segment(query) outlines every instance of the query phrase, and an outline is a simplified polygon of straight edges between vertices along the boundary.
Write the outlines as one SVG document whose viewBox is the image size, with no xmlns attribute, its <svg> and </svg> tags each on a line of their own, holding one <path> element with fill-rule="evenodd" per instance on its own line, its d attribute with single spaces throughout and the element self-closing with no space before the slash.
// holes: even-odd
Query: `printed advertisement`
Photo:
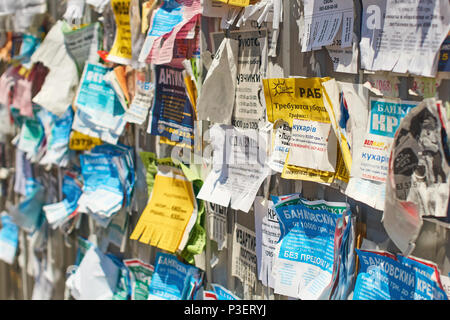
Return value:
<svg viewBox="0 0 450 320">
<path fill-rule="evenodd" d="M 394 136 L 402 120 L 411 109 L 417 106 L 418 102 L 408 101 L 401 101 L 397 99 L 379 99 L 371 98 L 369 102 L 370 106 L 368 125 L 367 132 L 363 146 L 358 156 L 361 160 L 359 170 L 361 178 L 385 183 L 387 177 L 389 160 L 391 150 Z M 358 175 L 358 171 L 351 174 Z"/>
<path fill-rule="evenodd" d="M 331 130 L 331 123 L 324 123 L 308 120 L 294 119 L 293 122 L 290 144 L 289 156 L 287 164 L 290 165 L 323 171 L 334 172 L 335 170 L 337 150 L 337 140 L 334 131 Z"/>
<path fill-rule="evenodd" d="M 360 49 L 361 49 L 361 67 L 367 70 L 376 71 L 388 71 L 400 73 L 408 73 L 431 77 L 435 76 L 438 66 L 440 48 L 450 29 L 450 17 L 448 13 L 450 9 L 450 5 L 447 0 L 427 1 L 414 0 L 410 1 L 384 0 L 363 0 Z"/>
<path fill-rule="evenodd" d="M 245 288 L 255 288 L 257 277 L 257 265 L 256 242 L 256 236 L 254 232 L 243 226 L 236 223 L 234 227 L 233 234 L 232 263 L 231 274 L 241 280 Z"/>
<path fill-rule="evenodd" d="M 274 206 L 273 202 L 258 196 L 256 197 L 254 206 L 255 218 L 256 245 L 258 276 L 263 285 L 273 288 L 275 287 L 275 280 L 272 275 L 272 266 L 275 247 L 279 240 L 281 235 L 280 228 L 277 216 L 274 210 Z"/>
<path fill-rule="evenodd" d="M 202 15 L 206 17 L 216 17 L 220 18 L 227 14 L 228 10 L 229 9 L 225 3 L 219 0 L 202 0 L 203 10 L 203 11 Z"/>
<path fill-rule="evenodd" d="M 230 125 L 232 121 L 232 117 L 235 103 L 235 96 L 237 83 L 236 79 L 237 77 L 238 45 L 238 41 L 230 38 L 224 38 L 219 47 L 215 53 L 202 86 L 201 93 L 198 98 L 197 104 L 198 116 L 198 120 L 205 120 Z"/>
<path fill-rule="evenodd" d="M 145 62 L 153 46 L 154 41 L 159 37 L 171 31 L 177 24 L 181 22 L 183 18 L 182 13 L 182 6 L 178 3 L 174 1 L 165 1 L 162 6 L 157 9 L 154 13 L 153 17 L 151 21 L 151 25 L 148 29 L 148 33 L 139 57 L 139 62 Z"/>
<path fill-rule="evenodd" d="M 353 36 L 353 41 L 350 47 L 343 48 L 341 47 L 342 41 L 338 36 L 331 45 L 327 46 L 326 48 L 331 58 L 333 64 L 333 68 L 335 72 L 349 73 L 354 74 L 358 74 L 358 63 L 359 51 L 357 37 L 354 33 Z"/>
<path fill-rule="evenodd" d="M 260 122 L 265 120 L 265 112 L 263 92 L 262 88 L 261 79 L 265 77 L 265 70 L 267 55 L 267 29 L 261 29 L 257 30 L 252 29 L 244 31 L 232 31 L 228 34 L 230 38 L 238 41 L 237 74 L 235 101 L 232 118 L 232 125 L 238 128 L 249 129 L 258 129 Z M 224 36 L 223 32 L 211 34 L 215 43 L 220 43 Z"/>
<path fill-rule="evenodd" d="M 210 239 L 216 241 L 218 246 L 218 250 L 221 250 L 226 247 L 227 241 L 227 214 L 228 208 L 211 202 L 206 202 L 207 209 L 208 215 L 208 222 Z"/>
<path fill-rule="evenodd" d="M 140 242 L 149 244 L 172 253 L 176 253 L 179 247 L 185 248 L 182 242 L 186 232 L 188 234 L 197 216 L 196 202 L 191 183 L 186 179 L 182 173 L 175 169 L 171 169 L 166 172 L 159 170 L 155 177 L 155 180 L 151 197 L 147 205 L 138 221 L 136 226 L 130 237 L 131 240 L 139 240 Z"/>
<path fill-rule="evenodd" d="M 273 123 L 279 119 L 286 121 L 292 128 L 294 119 L 314 121 L 324 123 L 330 123 L 330 118 L 327 110 L 324 104 L 323 98 L 324 90 L 322 84 L 331 78 L 274 78 L 272 79 L 263 79 L 264 91 L 267 110 L 268 121 Z M 289 161 L 291 155 L 289 154 L 282 172 L 282 178 L 313 181 L 326 184 L 331 184 L 335 178 L 348 183 L 349 175 L 341 154 L 340 147 L 336 152 L 336 163 L 335 168 L 332 172 L 291 165 Z M 327 144 L 333 148 L 334 144 L 330 142 Z"/>
<path fill-rule="evenodd" d="M 153 266 L 145 263 L 138 259 L 127 259 L 123 261 L 130 273 L 131 285 L 131 300 L 147 300 L 149 292 L 149 287 L 152 277 L 154 270 Z"/>
<path fill-rule="evenodd" d="M 330 282 L 332 278 L 335 244 L 334 243 L 336 223 L 338 219 L 342 217 L 344 211 L 348 208 L 346 204 L 337 202 L 329 203 L 321 200 L 315 201 L 307 201 L 300 198 L 289 201 L 280 205 L 276 205 L 275 209 L 280 223 L 281 237 L 275 249 L 272 274 L 275 278 L 275 293 L 306 300 L 315 300 L 320 296 Z"/>
<path fill-rule="evenodd" d="M 249 5 L 250 4 L 250 0 L 217 0 L 224 3 L 225 3 L 229 5 L 235 6 L 239 6 L 244 7 Z"/>
<path fill-rule="evenodd" d="M 229 290 L 228 290 L 222 286 L 221 285 L 212 283 L 211 285 L 215 294 L 216 294 L 217 298 L 217 300 L 240 300 L 240 298 L 238 297 Z"/>
<path fill-rule="evenodd" d="M 199 283 L 200 276 L 199 269 L 189 265 L 187 265 L 179 261 L 176 256 L 158 251 L 155 262 L 155 268 L 149 287 L 149 291 L 148 300 L 186 300 L 191 299 L 192 292 Z"/>
<path fill-rule="evenodd" d="M 400 82 L 399 77 L 390 75 L 389 73 L 377 73 L 373 74 L 367 74 L 367 81 L 364 85 L 374 93 L 379 96 L 394 97 L 399 97 L 399 90 Z"/>
<path fill-rule="evenodd" d="M 149 120 L 149 126 L 147 131 L 149 134 L 161 136 L 175 142 L 183 142 L 188 146 L 192 145 L 194 139 L 193 134 L 194 120 L 193 109 L 189 99 L 186 93 L 182 69 L 173 68 L 166 65 L 157 65 L 155 68 L 155 76 L 156 82 L 154 102 Z"/>
<path fill-rule="evenodd" d="M 231 126 L 227 126 L 215 124 L 209 130 L 210 137 L 213 137 L 213 168 L 206 178 L 197 198 L 226 207 L 230 204 L 232 209 L 248 212 L 252 206 L 256 195 L 261 185 L 269 173 L 270 168 L 265 164 L 265 150 L 259 147 L 260 142 L 257 131 L 253 130 L 238 130 Z M 263 145 L 266 145 L 265 140 Z"/>
<path fill-rule="evenodd" d="M 97 52 L 101 46 L 100 39 L 101 39 L 100 35 L 101 29 L 99 23 L 94 23 L 81 28 L 74 30 L 67 25 L 68 30 L 64 30 L 64 41 L 69 53 L 76 63 L 79 74 L 83 72 L 85 62 L 97 63 L 99 59 Z"/>
<path fill-rule="evenodd" d="M 124 192 L 119 172 L 119 169 L 113 158 L 114 156 L 101 153 L 80 154 L 81 171 L 84 183 L 83 188 L 83 192 L 78 201 L 78 211 L 91 214 L 99 223 L 106 226 L 113 214 L 117 213 L 123 205 L 124 201 Z"/>
<path fill-rule="evenodd" d="M 111 86 L 108 85 L 104 79 L 109 69 L 102 65 L 98 64 L 86 63 L 84 71 L 82 75 L 75 102 L 77 110 L 72 128 L 81 133 L 90 136 L 94 138 L 98 138 L 112 144 L 116 144 L 119 136 L 123 131 L 126 123 L 123 119 L 123 115 L 125 111 L 117 96 Z"/>
<path fill-rule="evenodd" d="M 177 54 L 176 44 L 177 40 L 191 40 L 195 43 L 198 41 L 195 39 L 197 32 L 197 27 L 199 23 L 202 9 L 200 0 L 181 0 L 177 1 L 165 1 L 155 14 L 156 18 L 160 8 L 166 11 L 162 17 L 159 17 L 155 32 L 160 35 L 155 37 L 151 35 L 146 38 L 146 42 L 141 53 L 146 57 L 145 63 L 152 63 L 156 65 L 167 64 L 171 63 L 174 59 L 174 54 Z M 154 17 L 151 30 L 154 30 L 153 24 L 155 19 Z M 174 11 L 175 17 L 172 13 L 173 9 L 179 11 Z M 163 25 L 168 21 L 169 25 Z M 149 50 L 147 56 L 146 51 Z M 150 30 L 149 34 L 153 32 Z"/>
<path fill-rule="evenodd" d="M 268 164 L 272 170 L 281 173 L 285 165 L 285 161 L 290 149 L 291 132 L 292 130 L 286 122 L 282 120 L 278 120 L 273 124 L 271 153 L 268 162 Z"/>
<path fill-rule="evenodd" d="M 63 178 L 62 192 L 65 198 L 60 202 L 50 204 L 43 206 L 43 210 L 44 210 L 47 221 L 52 227 L 54 230 L 62 224 L 65 218 L 66 218 L 70 215 L 77 209 L 78 205 L 77 203 L 82 193 L 82 185 L 76 177 L 71 174 L 66 174 Z"/>
<path fill-rule="evenodd" d="M 341 31 L 340 37 L 341 41 L 341 48 L 352 46 L 353 23 L 354 19 L 353 6 L 353 2 L 344 0 L 304 0 L 304 33 L 302 39 L 302 52 L 320 49 L 323 46 L 327 46 L 332 44 L 337 35 L 338 31 Z"/>
<path fill-rule="evenodd" d="M 111 0 L 111 6 L 112 6 L 116 24 L 116 28 L 115 39 L 112 47 L 107 57 L 108 61 L 120 64 L 127 65 L 131 64 L 132 54 L 132 47 L 131 30 L 129 8 L 130 10 L 130 0 Z"/>
<path fill-rule="evenodd" d="M 6 212 L 2 212 L 0 217 L 2 226 L 0 230 L 0 260 L 6 263 L 11 264 L 13 263 L 15 258 L 18 247 L 19 237 L 19 227 L 15 224 L 10 216 Z"/>
<path fill-rule="evenodd" d="M 281 177 L 285 179 L 293 179 L 300 180 L 311 181 L 327 185 L 331 185 L 333 183 L 340 183 L 335 181 L 338 180 L 347 183 L 349 180 L 349 173 L 344 162 L 340 148 L 337 145 L 336 157 L 336 161 L 335 172 L 325 171 L 307 168 L 299 167 L 289 164 L 289 160 L 290 154 L 288 154 L 282 173 Z"/>
<path fill-rule="evenodd" d="M 353 123 L 357 121 L 354 117 L 353 108 L 347 101 L 347 93 L 344 95 L 345 85 L 333 79 L 324 83 L 323 82 L 324 92 L 324 104 L 329 114 L 330 119 L 334 134 L 334 136 L 330 136 L 329 141 L 329 148 L 331 152 L 335 143 L 334 140 L 339 144 L 343 160 L 349 173 L 352 165 L 352 158 L 351 151 L 353 140 L 353 130 L 355 130 Z M 358 121 L 363 114 L 357 114 Z M 350 95 L 350 102 L 352 102 L 352 98 Z"/>
<path fill-rule="evenodd" d="M 69 148 L 69 149 L 74 150 L 89 150 L 96 146 L 97 145 L 101 145 L 102 143 L 101 139 L 91 137 L 78 132 L 74 130 L 72 130 L 70 135 Z"/>
<path fill-rule="evenodd" d="M 154 91 L 154 84 L 150 81 L 148 72 L 136 72 L 135 94 L 129 108 L 126 113 L 124 117 L 125 121 L 142 125 L 146 120 L 149 113 L 149 110 L 152 104 Z"/>
<path fill-rule="evenodd" d="M 443 43 L 441 47 L 438 66 L 438 71 L 445 72 L 450 72 L 450 64 L 449 60 L 450 50 L 450 33 L 449 33 Z"/>
<path fill-rule="evenodd" d="M 326 123 L 330 121 L 328 114 L 323 104 L 323 93 L 322 82 L 330 80 L 330 78 L 272 78 L 270 79 L 262 79 L 264 88 L 264 92 L 267 111 L 268 121 L 274 123 L 276 120 L 281 119 L 289 123 L 289 126 L 292 127 L 293 119 L 300 119 L 318 121 Z"/>
<path fill-rule="evenodd" d="M 353 300 L 448 300 L 445 292 L 440 288 L 438 284 L 425 274 L 416 270 L 411 266 L 401 262 L 389 256 L 373 252 L 356 249 L 360 263 L 359 273 L 356 282 L 353 296 Z"/>
</svg>

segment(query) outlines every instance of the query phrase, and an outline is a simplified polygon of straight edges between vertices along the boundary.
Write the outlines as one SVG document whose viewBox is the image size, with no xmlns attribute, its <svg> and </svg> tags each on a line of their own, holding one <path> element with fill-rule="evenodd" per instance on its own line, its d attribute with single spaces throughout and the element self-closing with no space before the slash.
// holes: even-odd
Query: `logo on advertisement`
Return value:
<svg viewBox="0 0 450 320">
<path fill-rule="evenodd" d="M 389 145 L 384 142 L 379 142 L 367 139 L 365 139 L 364 144 L 365 147 L 367 147 L 375 149 L 384 150 L 388 150 L 389 146 Z"/>
<path fill-rule="evenodd" d="M 286 85 L 286 81 L 284 80 L 278 80 L 278 81 L 273 83 L 274 87 L 272 89 L 274 93 L 274 97 L 275 96 L 283 94 L 290 94 L 294 93 L 293 87 L 290 87 Z"/>
</svg>

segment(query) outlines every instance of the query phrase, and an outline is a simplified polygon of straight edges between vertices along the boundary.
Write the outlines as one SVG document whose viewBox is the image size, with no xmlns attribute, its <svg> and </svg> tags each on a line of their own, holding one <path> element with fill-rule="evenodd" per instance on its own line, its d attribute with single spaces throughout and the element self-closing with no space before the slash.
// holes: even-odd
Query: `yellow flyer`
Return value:
<svg viewBox="0 0 450 320">
<path fill-rule="evenodd" d="M 288 153 L 282 173 L 281 177 L 285 179 L 304 180 L 327 184 L 331 184 L 337 179 L 342 181 L 348 183 L 350 176 L 342 157 L 341 151 L 338 145 L 336 157 L 336 168 L 335 172 L 323 171 L 289 165 L 289 153 Z"/>
<path fill-rule="evenodd" d="M 104 142 L 98 138 L 95 138 L 81 133 L 77 131 L 72 131 L 70 136 L 69 145 L 69 149 L 78 151 L 89 150 L 98 145 L 100 145 Z"/>
<path fill-rule="evenodd" d="M 313 78 L 285 78 L 263 79 L 264 92 L 266 101 L 268 120 L 274 122 L 280 119 L 286 121 L 291 128 L 295 119 L 314 121 L 322 123 L 331 123 L 329 114 L 324 102 L 324 93 L 323 83 L 331 79 L 328 77 L 321 78 L 315 77 Z M 291 152 L 288 153 L 282 173 L 282 178 L 312 181 L 327 184 L 331 184 L 335 178 L 347 182 L 348 180 L 348 173 L 341 154 L 339 144 L 336 145 L 336 166 L 334 171 L 325 171 L 292 165 L 289 160 Z"/>
<path fill-rule="evenodd" d="M 331 79 L 329 78 L 279 78 L 263 79 L 263 85 L 267 111 L 268 121 L 274 123 L 276 120 L 281 119 L 289 123 L 290 128 L 293 124 L 293 119 L 299 119 L 316 121 L 329 123 L 330 121 L 327 111 L 323 103 L 323 90 L 322 83 Z"/>
<path fill-rule="evenodd" d="M 197 217 L 197 208 L 192 185 L 183 174 L 181 170 L 167 167 L 163 168 L 159 167 L 155 179 L 152 194 L 148 203 L 137 223 L 136 227 L 130 237 L 131 240 L 136 240 L 173 253 L 183 249 L 183 245 L 187 240 L 187 236 L 192 228 Z"/>
<path fill-rule="evenodd" d="M 225 3 L 229 5 L 238 6 L 244 7 L 249 5 L 251 1 L 249 0 L 217 0 L 224 3 Z"/>
<path fill-rule="evenodd" d="M 131 63 L 132 55 L 132 44 L 131 35 L 130 16 L 129 12 L 130 4 L 130 0 L 111 0 L 111 4 L 113 9 L 116 25 L 116 30 L 115 39 L 112 47 L 107 57 L 110 62 L 127 65 Z"/>
<path fill-rule="evenodd" d="M 335 79 L 331 79 L 331 80 L 323 83 L 324 91 L 324 104 L 329 114 L 332 126 L 334 130 L 336 137 L 338 138 L 340 149 L 342 153 L 342 157 L 347 171 L 349 172 L 351 168 L 352 164 L 352 159 L 350 150 L 348 142 L 346 137 L 338 123 L 338 119 L 342 118 L 341 117 L 340 106 L 340 95 L 339 97 L 340 90 L 338 84 Z"/>
</svg>

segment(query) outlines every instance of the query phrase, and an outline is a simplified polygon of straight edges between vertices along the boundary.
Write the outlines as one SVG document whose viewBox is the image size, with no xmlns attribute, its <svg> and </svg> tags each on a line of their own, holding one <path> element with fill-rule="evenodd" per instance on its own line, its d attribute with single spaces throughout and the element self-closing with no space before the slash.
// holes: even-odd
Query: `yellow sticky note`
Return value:
<svg viewBox="0 0 450 320">
<path fill-rule="evenodd" d="M 273 123 L 279 119 L 286 121 L 292 128 L 293 119 L 300 119 L 324 122 L 329 124 L 330 120 L 327 111 L 323 103 L 323 91 L 322 82 L 330 80 L 330 78 L 316 78 L 279 78 L 263 79 L 263 85 L 267 111 L 268 121 Z"/>
<path fill-rule="evenodd" d="M 92 137 L 81 133 L 77 131 L 72 131 L 70 138 L 69 145 L 69 149 L 74 150 L 80 151 L 85 150 L 89 150 L 96 146 L 96 145 L 100 145 L 103 143 L 101 139 Z"/>
<path fill-rule="evenodd" d="M 111 0 L 111 4 L 112 6 L 116 24 L 116 33 L 114 42 L 110 52 L 109 53 L 107 59 L 112 62 L 120 64 L 130 64 L 132 57 L 132 42 L 131 35 L 130 16 L 129 12 L 130 4 L 130 0 Z"/>
<path fill-rule="evenodd" d="M 152 195 L 137 224 L 133 232 L 130 237 L 131 240 L 136 240 L 154 246 L 172 253 L 176 252 L 179 246 L 186 228 L 194 210 L 194 195 L 191 182 L 181 175 L 168 175 L 158 172 L 155 178 Z M 175 170 L 171 172 L 179 172 Z"/>
</svg>

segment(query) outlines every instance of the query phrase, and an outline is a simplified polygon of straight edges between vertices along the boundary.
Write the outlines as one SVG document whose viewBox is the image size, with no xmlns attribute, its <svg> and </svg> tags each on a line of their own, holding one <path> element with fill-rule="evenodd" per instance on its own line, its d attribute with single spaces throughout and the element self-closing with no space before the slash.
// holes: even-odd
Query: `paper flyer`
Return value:
<svg viewBox="0 0 450 320">
<path fill-rule="evenodd" d="M 371 98 L 369 101 L 370 107 L 368 125 L 367 131 L 364 142 L 359 154 L 355 156 L 361 158 L 360 168 L 356 171 L 352 171 L 353 175 L 357 176 L 360 171 L 359 177 L 375 181 L 384 182 L 386 181 L 389 158 L 394 136 L 397 130 L 400 125 L 401 121 L 410 110 L 417 106 L 418 102 L 407 101 L 403 101 L 392 99 L 379 99 Z"/>
<path fill-rule="evenodd" d="M 361 50 L 361 67 L 367 70 L 376 71 L 387 71 L 432 77 L 436 75 L 439 59 L 439 50 L 450 30 L 450 18 L 447 14 L 450 9 L 450 5 L 447 0 L 429 2 L 415 1 L 410 3 L 391 0 L 376 1 L 372 0 L 363 0 L 362 5 L 362 22 L 360 46 Z"/>
<path fill-rule="evenodd" d="M 152 101 L 154 96 L 154 92 L 155 86 L 150 80 L 147 72 L 137 72 L 135 78 L 136 76 L 136 81 L 135 88 L 136 92 L 124 117 L 125 121 L 132 123 L 135 123 L 140 125 L 144 123 L 147 118 L 150 109 L 152 105 Z"/>
<path fill-rule="evenodd" d="M 399 249 L 406 255 L 415 247 L 415 241 L 419 234 L 423 222 L 421 217 L 426 216 L 433 218 L 446 218 L 449 198 L 449 165 L 446 159 L 445 143 L 442 137 L 443 124 L 441 119 L 439 110 L 441 106 L 433 97 L 424 100 L 405 117 L 400 125 L 398 134 L 394 138 L 388 173 L 387 172 L 385 210 L 383 214 L 383 224 L 387 232 Z"/>
<path fill-rule="evenodd" d="M 335 134 L 331 129 L 331 123 L 323 123 L 314 121 L 298 119 L 294 119 L 292 129 L 290 141 L 289 158 L 286 165 L 290 165 L 324 171 L 334 172 L 335 170 L 337 149 L 336 151 L 337 142 Z"/>
<path fill-rule="evenodd" d="M 139 240 L 140 242 L 149 244 L 172 253 L 185 247 L 179 248 L 184 234 L 190 232 L 187 228 L 189 222 L 194 216 L 194 222 L 197 215 L 197 210 L 191 183 L 186 179 L 182 173 L 171 169 L 165 172 L 159 171 L 156 175 L 153 189 L 151 197 L 136 226 L 130 237 L 131 240 Z"/>
<path fill-rule="evenodd" d="M 130 278 L 132 282 L 132 287 L 131 300 L 147 300 L 149 292 L 149 285 L 151 281 L 154 270 L 154 267 L 138 259 L 127 259 L 123 261 L 126 267 L 127 267 L 131 274 Z"/>
<path fill-rule="evenodd" d="M 341 40 L 340 46 L 343 48 L 351 46 L 352 38 L 354 16 L 353 15 L 353 4 L 351 1 L 339 0 L 329 0 L 325 1 L 315 0 L 306 0 L 304 4 L 304 10 L 305 14 L 304 21 L 304 33 L 301 39 L 302 48 L 302 52 L 320 49 L 323 46 L 331 45 L 337 36 L 338 31 L 342 31 L 338 38 Z"/>
<path fill-rule="evenodd" d="M 268 160 L 268 164 L 272 170 L 277 172 L 282 173 L 283 169 L 285 165 L 285 161 L 290 149 L 291 129 L 286 122 L 282 120 L 279 120 L 273 124 L 271 150 L 270 156 Z"/>
<path fill-rule="evenodd" d="M 94 138 L 97 138 L 112 144 L 116 144 L 120 135 L 123 131 L 126 123 L 123 118 L 125 111 L 117 96 L 111 86 L 107 84 L 104 78 L 109 69 L 102 65 L 96 64 L 86 63 L 85 67 L 78 90 L 75 101 L 76 112 L 74 122 L 72 128 L 76 131 Z"/>
<path fill-rule="evenodd" d="M 102 144 L 102 141 L 98 138 L 91 137 L 87 135 L 81 133 L 74 130 L 72 130 L 70 135 L 69 148 L 72 150 L 89 150 L 98 145 Z"/>
<path fill-rule="evenodd" d="M 413 267 L 389 257 L 373 252 L 355 249 L 360 259 L 361 267 L 357 278 L 353 300 L 448 300 L 446 293 L 439 287 L 437 283 L 422 273 L 415 271 Z"/>
<path fill-rule="evenodd" d="M 266 166 L 265 153 L 262 153 L 258 145 L 260 141 L 254 130 L 240 131 L 231 126 L 221 126 L 216 124 L 210 130 L 211 137 L 214 137 L 213 145 L 214 153 L 214 165 L 213 170 L 209 173 L 197 198 L 226 207 L 230 204 L 232 209 L 248 212 L 252 205 L 259 188 L 269 173 L 270 168 Z"/>
<path fill-rule="evenodd" d="M 237 79 L 234 105 L 231 123 L 234 127 L 245 129 L 258 129 L 260 125 L 265 119 L 265 113 L 261 80 L 265 77 L 266 71 L 267 47 L 268 49 L 267 38 L 267 29 L 249 29 L 242 31 L 231 31 L 229 35 L 230 38 L 238 41 L 238 46 L 236 72 Z M 224 33 L 212 33 L 211 37 L 220 44 L 224 37 Z"/>
<path fill-rule="evenodd" d="M 113 45 L 107 57 L 108 61 L 124 65 L 131 64 L 132 54 L 131 47 L 132 49 L 130 17 L 129 11 L 130 9 L 130 0 L 111 0 L 111 4 L 113 11 L 117 28 Z"/>
<path fill-rule="evenodd" d="M 186 92 L 182 72 L 183 70 L 164 65 L 155 67 L 155 76 L 156 80 L 155 89 L 155 97 L 149 120 L 149 124 L 147 132 L 153 135 L 158 135 L 166 138 L 172 141 L 186 144 L 188 146 L 193 143 L 194 129 L 194 118 L 193 109 Z"/>
<path fill-rule="evenodd" d="M 85 62 L 98 63 L 99 59 L 97 52 L 101 47 L 101 29 L 99 23 L 94 23 L 78 29 L 73 30 L 67 26 L 67 30 L 63 29 L 65 44 L 69 53 L 76 63 L 79 74 L 83 72 Z"/>
<path fill-rule="evenodd" d="M 288 123 L 291 128 L 294 119 L 314 120 L 312 121 L 330 122 L 328 114 L 323 104 L 322 96 L 323 92 L 322 83 L 329 80 L 330 78 L 274 78 L 270 79 L 262 79 L 266 104 L 268 121 L 273 123 L 280 118 Z"/>
<path fill-rule="evenodd" d="M 243 226 L 236 223 L 233 230 L 233 235 L 232 264 L 231 275 L 238 277 L 245 287 L 252 288 L 256 285 L 257 275 L 257 266 L 256 243 L 256 236 L 254 232 Z"/>
<path fill-rule="evenodd" d="M 331 280 L 333 270 L 334 244 L 336 222 L 349 207 L 344 203 L 329 203 L 319 200 L 312 203 L 302 199 L 294 199 L 290 205 L 286 204 L 280 207 L 274 206 L 280 223 L 281 236 L 274 253 L 272 275 L 275 279 L 275 292 L 292 297 L 308 300 L 317 300 Z"/>
<path fill-rule="evenodd" d="M 0 259 L 6 263 L 12 264 L 16 255 L 18 247 L 19 235 L 19 227 L 15 224 L 11 218 L 6 212 L 2 212 L 1 219 L 2 228 L 0 230 Z"/>
<path fill-rule="evenodd" d="M 200 278 L 200 273 L 199 269 L 181 262 L 174 255 L 158 252 L 156 258 L 155 269 L 149 287 L 149 295 L 148 300 L 191 300 L 194 292 L 196 291 Z"/>
<path fill-rule="evenodd" d="M 195 41 L 197 26 L 199 23 L 202 8 L 200 0 L 182 0 L 180 1 L 169 1 L 158 9 L 167 10 L 160 19 L 158 19 L 159 10 L 155 14 L 152 18 L 158 20 L 156 25 L 152 24 L 142 50 L 140 58 L 145 59 L 145 63 L 152 63 L 157 65 L 170 64 L 174 58 L 176 52 L 175 48 L 177 40 L 182 39 Z M 172 13 L 172 9 L 177 9 L 178 13 L 173 18 Z M 165 19 L 169 19 L 168 25 Z M 152 35 L 156 32 L 156 38 Z"/>
<path fill-rule="evenodd" d="M 272 201 L 264 199 L 263 197 L 256 197 L 254 206 L 255 214 L 255 223 L 256 243 L 258 278 L 264 286 L 275 288 L 275 280 L 272 275 L 272 270 L 273 258 L 276 245 L 280 239 L 281 232 L 277 216 L 274 210 L 274 205 Z"/>
<path fill-rule="evenodd" d="M 221 250 L 226 247 L 227 243 L 227 223 L 228 211 L 227 207 L 224 207 L 214 203 L 206 202 L 209 231 L 210 239 L 216 241 L 218 246 L 218 250 Z"/>
</svg>

